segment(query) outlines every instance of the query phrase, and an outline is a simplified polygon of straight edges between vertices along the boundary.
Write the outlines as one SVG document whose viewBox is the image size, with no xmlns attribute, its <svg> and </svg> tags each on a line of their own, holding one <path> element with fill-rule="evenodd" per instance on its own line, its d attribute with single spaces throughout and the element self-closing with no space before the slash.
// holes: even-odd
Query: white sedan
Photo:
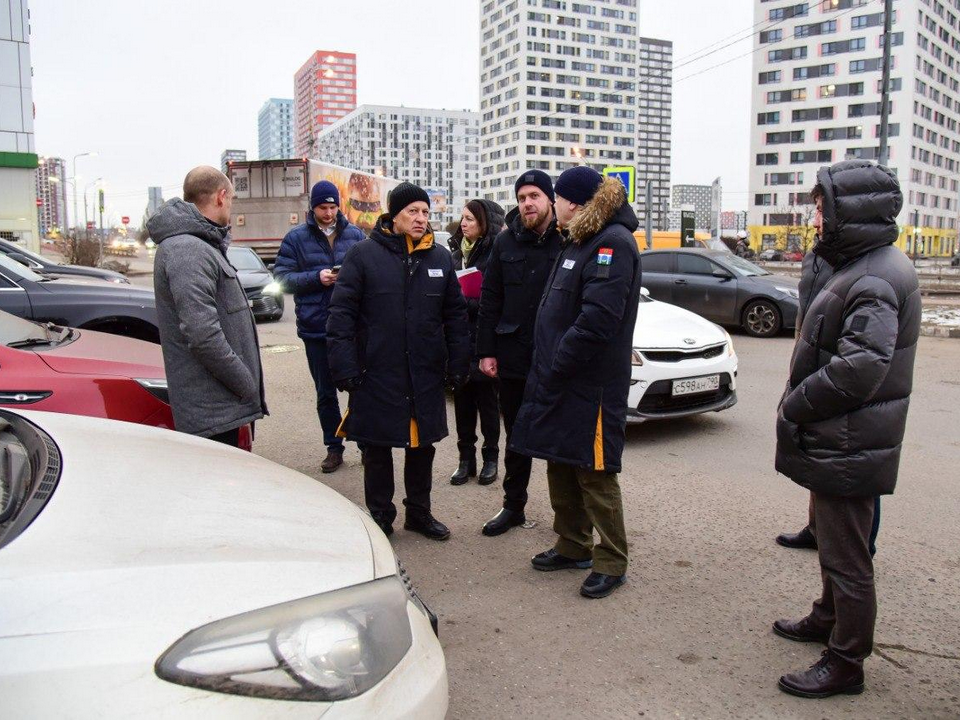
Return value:
<svg viewBox="0 0 960 720">
<path fill-rule="evenodd" d="M 133 424 L 59 414 L 0 411 L 0 700 L 4 717 L 189 718 L 444 718 L 449 702 L 444 655 L 435 633 L 435 618 L 417 597 L 382 531 L 352 503 L 317 481 L 246 452 L 187 435 Z"/>
<path fill-rule="evenodd" d="M 737 402 L 736 387 L 738 360 L 729 334 L 721 327 L 691 312 L 670 304 L 652 300 L 643 288 L 634 334 L 633 366 L 627 420 L 634 423 L 654 419 L 673 418 L 708 412 L 716 412 L 730 408 Z"/>
</svg>

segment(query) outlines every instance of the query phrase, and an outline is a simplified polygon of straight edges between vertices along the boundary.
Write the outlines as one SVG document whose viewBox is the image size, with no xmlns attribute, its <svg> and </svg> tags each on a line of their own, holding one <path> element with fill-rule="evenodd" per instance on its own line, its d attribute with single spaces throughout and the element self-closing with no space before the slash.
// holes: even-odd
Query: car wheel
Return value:
<svg viewBox="0 0 960 720">
<path fill-rule="evenodd" d="M 749 303 L 744 309 L 742 319 L 742 326 L 746 333 L 754 337 L 770 337 L 777 334 L 781 328 L 782 323 L 779 311 L 774 303 L 768 300 L 756 300 Z"/>
</svg>

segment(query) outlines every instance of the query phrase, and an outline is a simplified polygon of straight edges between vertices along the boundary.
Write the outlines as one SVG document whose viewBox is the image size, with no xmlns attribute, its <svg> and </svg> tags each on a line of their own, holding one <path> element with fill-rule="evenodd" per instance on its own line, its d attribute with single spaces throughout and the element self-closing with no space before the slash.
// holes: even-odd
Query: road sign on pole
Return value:
<svg viewBox="0 0 960 720">
<path fill-rule="evenodd" d="M 92 221 L 88 221 L 86 224 L 86 229 L 89 230 L 95 229 L 94 228 L 95 223 Z"/>
<path fill-rule="evenodd" d="M 104 210 L 105 205 L 104 200 L 104 191 L 101 187 L 98 192 L 99 196 L 99 210 L 101 214 Z"/>
<path fill-rule="evenodd" d="M 129 216 L 121 216 L 121 221 L 123 225 L 128 225 L 130 221 L 130 220 Z"/>
<path fill-rule="evenodd" d="M 613 177 L 620 180 L 623 184 L 627 193 L 627 201 L 632 204 L 635 200 L 636 170 L 631 166 L 613 166 L 604 168 L 602 173 L 604 176 Z"/>
</svg>

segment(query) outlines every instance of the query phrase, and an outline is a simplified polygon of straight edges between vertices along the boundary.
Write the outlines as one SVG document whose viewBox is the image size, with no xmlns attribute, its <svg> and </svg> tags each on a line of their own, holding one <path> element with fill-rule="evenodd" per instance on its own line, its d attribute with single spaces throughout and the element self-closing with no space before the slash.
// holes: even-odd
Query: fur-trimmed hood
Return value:
<svg viewBox="0 0 960 720">
<path fill-rule="evenodd" d="M 578 244 L 594 236 L 610 224 L 617 223 L 624 225 L 631 233 L 639 227 L 638 219 L 627 201 L 625 188 L 620 180 L 610 177 L 605 177 L 593 197 L 583 207 L 566 229 L 566 234 L 573 243 Z"/>
</svg>

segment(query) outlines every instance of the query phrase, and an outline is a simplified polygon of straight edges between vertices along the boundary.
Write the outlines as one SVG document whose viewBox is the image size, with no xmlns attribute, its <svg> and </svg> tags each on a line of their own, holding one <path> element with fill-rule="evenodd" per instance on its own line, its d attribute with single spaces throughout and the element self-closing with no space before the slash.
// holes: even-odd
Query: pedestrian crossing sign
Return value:
<svg viewBox="0 0 960 720">
<path fill-rule="evenodd" d="M 608 177 L 613 177 L 621 181 L 625 188 L 627 196 L 627 201 L 632 204 L 635 200 L 636 182 L 636 171 L 634 167 L 630 166 L 611 166 L 603 169 L 602 174 Z"/>
</svg>

